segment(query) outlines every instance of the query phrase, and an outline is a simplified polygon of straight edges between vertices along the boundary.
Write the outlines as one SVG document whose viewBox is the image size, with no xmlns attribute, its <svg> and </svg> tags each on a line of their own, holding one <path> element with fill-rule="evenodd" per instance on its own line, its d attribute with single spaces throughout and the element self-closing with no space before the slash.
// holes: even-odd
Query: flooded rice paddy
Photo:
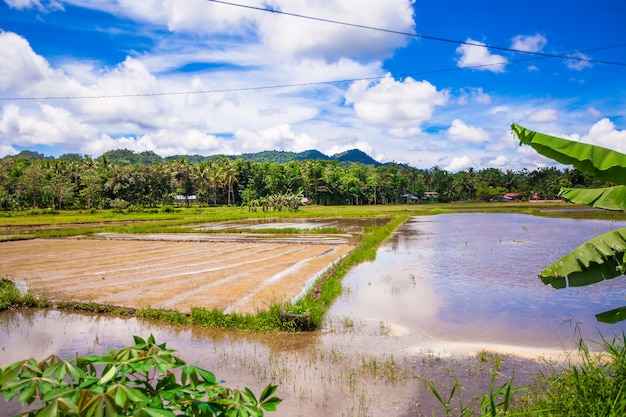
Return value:
<svg viewBox="0 0 626 417">
<path fill-rule="evenodd" d="M 376 260 L 354 267 L 344 279 L 344 293 L 330 309 L 323 330 L 308 334 L 268 335 L 171 326 L 144 320 L 38 310 L 0 313 L 0 365 L 28 357 L 42 358 L 52 353 L 66 357 L 104 351 L 132 344 L 132 335 L 154 334 L 158 342 L 167 342 L 169 347 L 179 350 L 181 358 L 210 370 L 227 386 L 260 389 L 268 383 L 279 384 L 282 402 L 274 416 L 387 416 L 430 415 L 435 402 L 423 382 L 430 378 L 444 385 L 459 375 L 469 394 L 486 389 L 495 362 L 486 364 L 468 356 L 485 349 L 511 354 L 496 366 L 507 375 L 514 373 L 519 384 L 529 380 L 538 364 L 522 358 L 564 358 L 574 349 L 578 335 L 597 340 L 600 333 L 608 337 L 625 329 L 623 324 L 609 325 L 596 322 L 594 314 L 626 304 L 623 277 L 586 287 L 555 290 L 542 284 L 536 273 L 587 239 L 626 224 L 609 221 L 552 219 L 513 214 L 448 214 L 410 219 L 378 251 Z M 10 408 L 0 412 L 0 416 L 10 415 Z"/>
</svg>

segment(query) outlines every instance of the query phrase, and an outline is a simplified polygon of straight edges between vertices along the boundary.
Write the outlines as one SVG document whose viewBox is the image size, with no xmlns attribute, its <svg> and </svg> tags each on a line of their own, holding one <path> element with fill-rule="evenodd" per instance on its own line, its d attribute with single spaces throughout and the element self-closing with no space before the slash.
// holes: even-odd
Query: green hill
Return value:
<svg viewBox="0 0 626 417">
<path fill-rule="evenodd" d="M 152 151 L 135 152 L 127 149 L 119 149 L 106 152 L 96 159 L 100 160 L 105 159 L 111 164 L 117 166 L 142 165 L 152 165 L 168 161 L 184 159 L 190 163 L 195 164 L 208 160 L 215 160 L 225 157 L 232 159 L 241 159 L 253 162 L 263 162 L 286 163 L 292 161 L 300 162 L 310 160 L 335 160 L 343 164 L 350 163 L 358 163 L 377 166 L 382 164 L 358 149 L 349 150 L 332 156 L 328 156 L 317 150 L 308 150 L 301 152 L 277 151 L 277 150 L 243 154 L 239 155 L 213 155 L 209 156 L 195 155 L 174 155 L 163 158 Z M 23 151 L 14 157 L 26 158 L 31 160 L 42 159 L 55 159 L 36 152 L 28 151 Z M 64 154 L 58 159 L 78 160 L 82 158 L 79 154 Z"/>
<path fill-rule="evenodd" d="M 353 162 L 362 164 L 378 166 L 382 164 L 375 160 L 364 152 L 360 150 L 356 149 L 345 151 L 334 155 L 330 158 L 340 161 L 338 162 Z"/>
</svg>

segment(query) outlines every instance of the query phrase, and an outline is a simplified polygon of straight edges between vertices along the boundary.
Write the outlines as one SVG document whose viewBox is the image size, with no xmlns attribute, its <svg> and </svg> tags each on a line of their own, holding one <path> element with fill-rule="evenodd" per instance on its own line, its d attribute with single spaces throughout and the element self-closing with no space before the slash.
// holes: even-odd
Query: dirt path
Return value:
<svg viewBox="0 0 626 417">
<path fill-rule="evenodd" d="M 330 239 L 322 237 L 274 239 L 212 234 L 188 234 L 184 235 L 148 235 L 132 238 L 128 235 L 103 235 L 98 239 L 41 239 L 0 243 L 0 274 L 8 276 L 17 283 L 24 283 L 36 293 L 44 295 L 53 301 L 95 302 L 126 307 L 142 308 L 149 307 L 189 312 L 192 307 L 217 308 L 226 312 L 254 312 L 265 309 L 272 303 L 290 300 L 297 296 L 327 267 L 354 248 L 341 239 Z"/>
</svg>

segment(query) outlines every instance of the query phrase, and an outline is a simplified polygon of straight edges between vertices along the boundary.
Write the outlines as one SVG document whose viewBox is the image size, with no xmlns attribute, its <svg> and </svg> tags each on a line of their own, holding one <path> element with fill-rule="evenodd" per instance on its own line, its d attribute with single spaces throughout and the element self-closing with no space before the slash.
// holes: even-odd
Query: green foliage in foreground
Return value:
<svg viewBox="0 0 626 417">
<path fill-rule="evenodd" d="M 53 355 L 38 363 L 35 359 L 24 360 L 0 368 L 0 393 L 8 401 L 16 397 L 23 405 L 33 405 L 38 408 L 28 412 L 28 416 L 47 417 L 78 416 L 85 417 L 116 416 L 156 417 L 193 416 L 204 417 L 218 416 L 231 417 L 263 416 L 264 411 L 274 411 L 281 400 L 273 395 L 278 387 L 268 384 L 258 398 L 249 388 L 234 390 L 221 386 L 212 373 L 201 368 L 187 364 L 175 354 L 175 350 L 167 349 L 165 344 L 156 344 L 152 335 L 147 341 L 135 336 L 135 345 L 117 351 L 111 350 L 105 355 L 93 355 L 63 360 Z"/>
<path fill-rule="evenodd" d="M 620 337 L 616 337 L 611 340 L 602 339 L 603 353 L 592 353 L 582 340 L 579 344 L 579 352 L 582 358 L 582 363 L 569 366 L 563 373 L 554 373 L 539 375 L 539 384 L 530 388 L 520 407 L 526 411 L 526 415 L 553 417 L 576 417 L 580 416 L 615 417 L 626 415 L 626 336 L 623 332 Z"/>
</svg>

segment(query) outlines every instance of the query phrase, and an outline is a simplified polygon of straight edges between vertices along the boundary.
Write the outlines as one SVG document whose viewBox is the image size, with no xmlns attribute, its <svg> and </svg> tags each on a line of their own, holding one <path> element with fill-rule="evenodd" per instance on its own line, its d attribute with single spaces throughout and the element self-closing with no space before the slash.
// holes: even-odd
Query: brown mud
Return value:
<svg viewBox="0 0 626 417">
<path fill-rule="evenodd" d="M 262 235 L 246 236 L 239 234 L 156 234 L 144 235 L 100 234 L 96 238 L 62 239 L 38 239 L 22 241 L 4 242 L 0 245 L 0 270 L 20 285 L 55 302 L 92 302 L 123 307 L 168 309 L 188 313 L 192 307 L 215 308 L 227 312 L 252 313 L 266 309 L 272 304 L 293 300 L 322 273 L 353 248 L 345 239 L 320 236 L 304 236 L 277 238 Z"/>
</svg>

